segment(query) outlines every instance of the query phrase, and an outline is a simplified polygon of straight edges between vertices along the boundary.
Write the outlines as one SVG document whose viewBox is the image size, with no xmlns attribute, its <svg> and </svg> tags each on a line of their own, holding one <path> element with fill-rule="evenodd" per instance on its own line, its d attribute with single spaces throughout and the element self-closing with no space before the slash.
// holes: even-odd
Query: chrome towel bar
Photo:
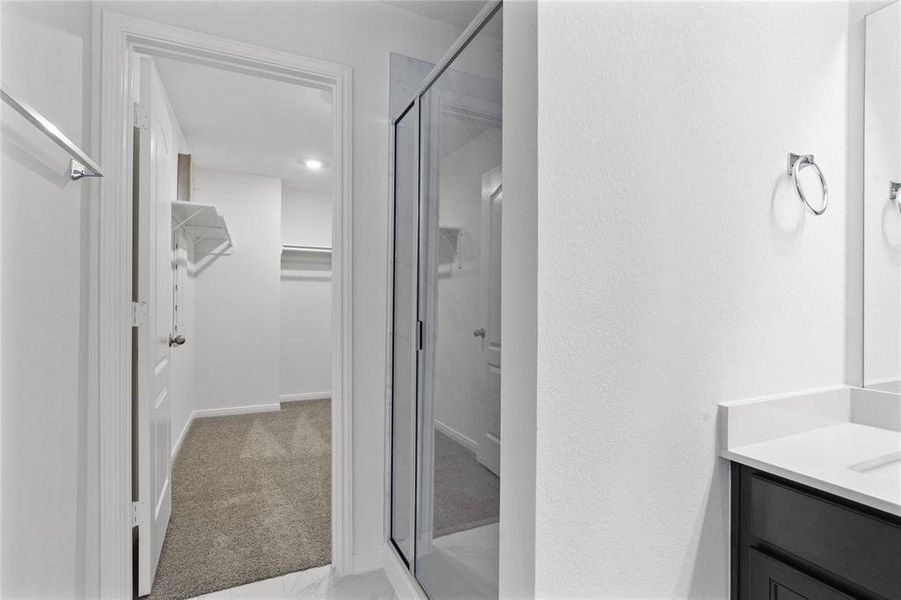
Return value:
<svg viewBox="0 0 901 600">
<path fill-rule="evenodd" d="M 34 125 L 69 154 L 72 158 L 70 165 L 70 178 L 75 181 L 85 177 L 104 177 L 101 168 L 92 159 L 70 140 L 52 123 L 31 106 L 18 98 L 9 90 L 5 84 L 0 84 L 0 94 L 3 100 Z"/>
<path fill-rule="evenodd" d="M 826 211 L 828 204 L 828 194 L 827 185 L 823 174 L 819 166 L 815 163 L 813 154 L 801 155 L 790 153 L 788 159 L 787 173 L 793 179 L 796 192 L 803 203 L 817 216 L 821 215 Z M 802 188 L 799 177 L 800 171 L 808 166 L 814 168 L 818 176 L 822 188 L 823 202 L 821 209 L 815 209 L 807 199 Z"/>
</svg>

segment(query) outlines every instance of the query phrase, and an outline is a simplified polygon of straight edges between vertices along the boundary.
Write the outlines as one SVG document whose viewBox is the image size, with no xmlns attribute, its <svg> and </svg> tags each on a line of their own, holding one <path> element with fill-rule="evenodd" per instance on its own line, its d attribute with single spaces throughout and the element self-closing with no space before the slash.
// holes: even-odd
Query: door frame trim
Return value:
<svg viewBox="0 0 901 600">
<path fill-rule="evenodd" d="M 105 176 L 91 220 L 93 249 L 91 302 L 96 320 L 91 329 L 90 371 L 97 378 L 89 412 L 97 417 L 96 499 L 89 488 L 89 505 L 96 507 L 97 596 L 126 598 L 132 595 L 131 460 L 131 425 L 132 335 L 130 323 L 132 260 L 132 149 L 130 57 L 133 48 L 156 55 L 185 58 L 249 73 L 319 87 L 333 93 L 334 188 L 332 286 L 333 349 L 332 434 L 332 564 L 339 576 L 353 569 L 351 336 L 352 332 L 352 69 L 348 66 L 274 50 L 103 10 L 100 14 L 99 83 L 100 109 L 95 115 L 99 125 L 100 163 L 104 165 Z"/>
</svg>

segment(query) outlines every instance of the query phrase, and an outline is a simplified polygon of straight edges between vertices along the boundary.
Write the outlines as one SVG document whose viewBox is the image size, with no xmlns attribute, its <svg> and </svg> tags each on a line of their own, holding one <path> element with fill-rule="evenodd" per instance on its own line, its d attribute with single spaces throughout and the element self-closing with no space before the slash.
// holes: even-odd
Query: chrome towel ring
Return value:
<svg viewBox="0 0 901 600">
<path fill-rule="evenodd" d="M 890 181 L 889 199 L 893 202 L 901 213 L 901 193 L 898 192 L 901 191 L 901 182 L 894 181 Z"/>
<path fill-rule="evenodd" d="M 827 185 L 823 174 L 819 166 L 815 163 L 813 154 L 801 155 L 790 153 L 788 157 L 788 164 L 787 171 L 789 176 L 793 179 L 796 192 L 803 203 L 817 216 L 821 215 L 826 211 L 828 204 L 828 194 Z M 799 178 L 800 171 L 807 166 L 813 167 L 817 174 L 822 187 L 823 199 L 822 207 L 819 209 L 814 208 L 807 199 L 802 188 Z"/>
</svg>

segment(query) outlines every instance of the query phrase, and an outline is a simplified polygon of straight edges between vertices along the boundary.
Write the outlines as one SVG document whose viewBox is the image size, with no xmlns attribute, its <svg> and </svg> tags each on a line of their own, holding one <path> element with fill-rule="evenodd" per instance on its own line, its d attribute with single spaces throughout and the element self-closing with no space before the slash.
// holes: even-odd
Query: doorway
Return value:
<svg viewBox="0 0 901 600">
<path fill-rule="evenodd" d="M 132 594 L 131 525 L 144 526 L 146 555 L 151 556 L 165 544 L 165 507 L 178 492 L 177 478 L 165 477 L 172 450 L 177 457 L 189 449 L 192 428 L 163 427 L 166 409 L 172 418 L 177 383 L 172 379 L 173 354 L 186 349 L 193 339 L 200 343 L 204 316 L 217 315 L 215 306 L 195 314 L 177 311 L 190 302 L 184 296 L 189 286 L 176 287 L 174 283 L 192 275 L 211 277 L 232 259 L 237 260 L 240 241 L 231 230 L 222 238 L 190 235 L 189 226 L 223 228 L 215 221 L 229 216 L 227 211 L 206 210 L 181 227 L 186 235 L 173 235 L 170 228 L 157 226 L 154 235 L 140 236 L 140 223 L 132 205 L 115 201 L 142 187 L 141 170 L 136 178 L 133 159 L 141 160 L 142 128 L 146 115 L 141 106 L 140 75 L 135 60 L 177 60 L 191 64 L 314 89 L 331 97 L 328 115 L 333 154 L 325 174 L 331 185 L 331 245 L 328 311 L 334 317 L 330 334 L 331 348 L 324 351 L 332 368 L 328 392 L 331 396 L 325 430 L 332 450 L 319 471 L 325 489 L 317 494 L 329 508 L 324 528 L 330 547 L 325 557 L 339 576 L 349 567 L 350 457 L 344 448 L 350 437 L 349 342 L 350 337 L 349 242 L 350 223 L 349 68 L 169 27 L 103 11 L 102 155 L 108 170 L 100 201 L 100 262 L 101 338 L 111 343 L 99 345 L 99 368 L 113 374 L 99 391 L 101 468 L 100 503 L 110 509 L 110 527 L 101 531 L 101 590 L 106 595 L 122 597 Z M 283 393 L 277 378 L 265 395 L 272 410 L 255 411 L 260 418 L 282 412 L 282 401 L 312 406 L 311 392 Z M 161 201 L 154 212 L 157 225 L 171 223 L 174 229 L 191 214 L 171 200 L 173 190 L 158 190 Z M 166 276 L 160 260 L 156 269 L 134 269 L 143 246 L 163 248 L 162 230 L 170 242 Z M 235 194 L 241 188 L 233 181 L 216 183 L 210 175 L 195 169 L 194 188 Z M 193 409 L 194 422 L 248 416 L 247 405 L 231 403 L 211 419 Z M 151 407 L 141 412 L 116 400 L 129 395 L 133 373 L 140 388 L 138 406 Z M 276 289 L 280 296 L 283 237 L 276 231 Z M 138 451 L 135 463 L 119 458 L 131 455 L 134 440 L 140 450 L 142 439 L 140 431 L 150 450 Z M 138 283 L 145 271 L 154 275 L 152 300 L 145 295 L 151 289 Z M 261 442 L 254 447 L 264 455 L 277 454 L 276 444 Z M 156 353 L 145 351 L 150 370 L 141 365 L 142 329 L 147 349 L 154 346 Z M 296 238 L 283 245 L 328 247 L 314 241 L 304 244 Z M 170 155 L 177 147 L 174 135 L 165 138 Z M 179 272 L 179 266 L 192 263 L 184 255 L 193 252 L 196 264 Z M 145 142 L 150 155 L 163 148 L 158 139 L 155 146 Z M 115 301 L 125 290 L 130 301 L 120 306 Z M 138 588 L 142 568 L 140 562 L 133 581 Z M 153 473 L 150 483 L 141 483 L 141 474 Z M 320 265 L 305 270 L 321 274 L 325 269 Z M 251 348 L 255 338 L 241 338 Z M 217 396 L 234 390 L 219 388 Z M 146 250 L 146 256 L 163 256 Z M 205 254 L 202 265 L 196 254 Z M 211 440 L 227 437 L 216 433 Z"/>
<path fill-rule="evenodd" d="M 145 307 L 146 319 L 136 328 L 133 475 L 140 517 L 137 529 L 137 593 L 155 598 L 186 598 L 330 564 L 331 257 L 332 187 L 331 93 L 327 90 L 169 58 L 136 53 L 131 63 L 138 89 L 134 133 L 134 300 Z"/>
</svg>

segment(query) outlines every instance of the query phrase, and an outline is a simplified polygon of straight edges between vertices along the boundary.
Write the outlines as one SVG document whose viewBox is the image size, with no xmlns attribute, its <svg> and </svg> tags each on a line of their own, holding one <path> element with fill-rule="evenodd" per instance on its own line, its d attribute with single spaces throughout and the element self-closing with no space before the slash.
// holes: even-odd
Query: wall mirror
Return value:
<svg viewBox="0 0 901 600">
<path fill-rule="evenodd" d="M 901 3 L 897 2 L 867 16 L 866 25 L 864 200 L 864 350 L 863 387 L 901 394 L 901 189 L 901 99 Z"/>
</svg>

